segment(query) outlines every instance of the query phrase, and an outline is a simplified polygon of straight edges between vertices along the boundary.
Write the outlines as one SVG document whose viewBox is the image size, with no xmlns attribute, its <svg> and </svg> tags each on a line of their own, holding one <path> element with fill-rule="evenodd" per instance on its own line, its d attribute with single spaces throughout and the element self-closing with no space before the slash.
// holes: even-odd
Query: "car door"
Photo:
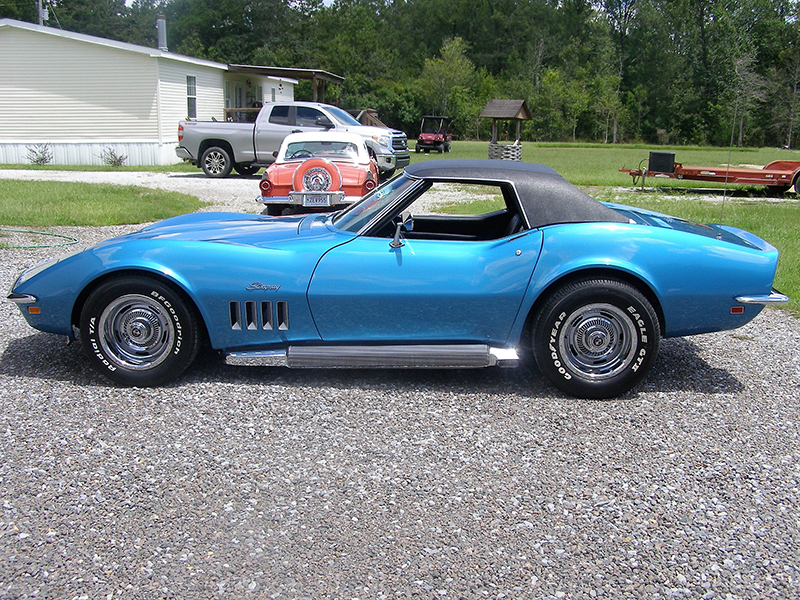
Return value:
<svg viewBox="0 0 800 600">
<path fill-rule="evenodd" d="M 494 240 L 482 241 L 407 239 L 402 247 L 393 248 L 387 238 L 361 236 L 324 254 L 315 270 L 309 287 L 308 298 L 314 321 L 323 340 L 330 342 L 365 341 L 388 342 L 461 342 L 504 343 L 518 312 L 541 250 L 542 234 L 535 230 Z"/>
</svg>

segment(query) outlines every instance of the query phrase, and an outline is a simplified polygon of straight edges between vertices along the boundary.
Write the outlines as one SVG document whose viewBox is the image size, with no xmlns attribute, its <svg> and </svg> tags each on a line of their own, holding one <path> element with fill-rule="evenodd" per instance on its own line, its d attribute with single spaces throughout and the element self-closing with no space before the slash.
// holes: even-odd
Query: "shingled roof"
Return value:
<svg viewBox="0 0 800 600">
<path fill-rule="evenodd" d="M 495 99 L 489 101 L 479 116 L 483 118 L 504 119 L 513 119 L 530 120 L 532 117 L 525 100 L 515 100 Z"/>
</svg>

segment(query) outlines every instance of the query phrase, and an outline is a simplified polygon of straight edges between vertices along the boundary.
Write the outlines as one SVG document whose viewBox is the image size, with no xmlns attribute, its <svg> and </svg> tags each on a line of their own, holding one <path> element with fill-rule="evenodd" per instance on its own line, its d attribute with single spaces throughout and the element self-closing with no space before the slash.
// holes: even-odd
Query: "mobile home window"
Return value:
<svg viewBox="0 0 800 600">
<path fill-rule="evenodd" d="M 196 76 L 187 76 L 186 80 L 187 86 L 187 109 L 188 117 L 191 119 L 197 118 L 197 104 L 196 81 Z"/>
</svg>

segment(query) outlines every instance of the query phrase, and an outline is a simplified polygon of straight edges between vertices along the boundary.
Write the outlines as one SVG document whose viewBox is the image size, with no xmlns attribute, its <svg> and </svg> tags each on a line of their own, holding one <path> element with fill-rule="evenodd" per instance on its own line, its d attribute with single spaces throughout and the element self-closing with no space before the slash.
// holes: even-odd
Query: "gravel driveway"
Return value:
<svg viewBox="0 0 800 600">
<path fill-rule="evenodd" d="M 772 309 L 738 331 L 665 341 L 655 368 L 638 391 L 612 401 L 580 401 L 557 394 L 536 371 L 490 369 L 475 371 L 292 371 L 287 369 L 230 367 L 211 357 L 173 385 L 158 389 L 116 388 L 91 370 L 78 345 L 28 328 L 13 304 L 1 303 L 0 320 L 0 598 L 104 599 L 205 598 L 792 598 L 800 592 L 800 320 Z M 186 175 L 165 180 L 218 206 L 253 206 L 258 178 L 215 181 Z M 2 249 L 1 281 L 7 291 L 18 271 L 64 249 Z M 58 229 L 79 238 L 81 246 L 130 228 Z"/>
</svg>

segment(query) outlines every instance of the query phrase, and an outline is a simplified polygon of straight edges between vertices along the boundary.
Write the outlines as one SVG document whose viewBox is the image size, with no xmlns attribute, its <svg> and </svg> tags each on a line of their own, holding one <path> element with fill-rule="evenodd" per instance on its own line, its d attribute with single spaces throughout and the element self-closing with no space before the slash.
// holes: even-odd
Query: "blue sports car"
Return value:
<svg viewBox="0 0 800 600">
<path fill-rule="evenodd" d="M 103 374 L 122 385 L 156 386 L 177 378 L 191 365 L 204 344 L 224 354 L 229 361 L 295 367 L 469 368 L 533 363 L 559 389 L 577 397 L 606 398 L 625 393 L 642 380 L 656 359 L 660 338 L 734 329 L 751 321 L 765 305 L 788 300 L 772 288 L 778 257 L 777 249 L 748 232 L 721 225 L 706 226 L 631 207 L 597 202 L 545 165 L 481 160 L 439 160 L 417 163 L 341 212 L 274 217 L 226 213 L 198 213 L 172 218 L 74 254 L 44 263 L 19 275 L 9 296 L 33 328 L 80 339 L 92 363 Z M 483 215 L 446 215 L 447 204 L 466 198 L 482 201 Z"/>
</svg>

